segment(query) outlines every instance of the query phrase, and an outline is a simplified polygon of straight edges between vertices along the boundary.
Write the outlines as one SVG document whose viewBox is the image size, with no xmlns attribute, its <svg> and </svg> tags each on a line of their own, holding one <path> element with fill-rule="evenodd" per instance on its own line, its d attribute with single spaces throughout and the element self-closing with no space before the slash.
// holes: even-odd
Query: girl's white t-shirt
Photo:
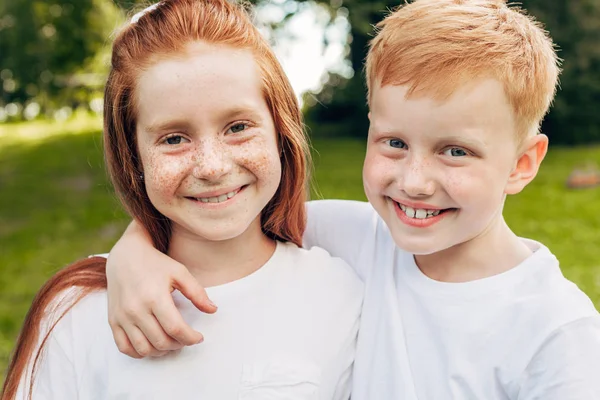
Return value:
<svg viewBox="0 0 600 400">
<path fill-rule="evenodd" d="M 533 254 L 521 264 L 502 274 L 466 283 L 446 283 L 432 280 L 423 274 L 415 263 L 413 255 L 403 251 L 396 246 L 386 226 L 370 204 L 356 201 L 325 200 L 308 203 L 308 227 L 305 233 L 305 246 L 318 245 L 334 256 L 341 257 L 354 267 L 365 283 L 365 295 L 355 363 L 352 400 L 600 400 L 600 316 L 587 296 L 562 275 L 557 260 L 547 248 L 539 243 L 524 239 Z"/>
<path fill-rule="evenodd" d="M 220 307 L 214 315 L 203 314 L 178 292 L 172 294 L 186 322 L 206 336 L 204 342 L 158 358 L 134 359 L 119 353 L 108 325 L 106 291 L 88 295 L 65 315 L 52 333 L 35 379 L 33 400 L 152 399 L 268 400 L 273 399 L 308 400 L 349 399 L 351 376 L 363 294 L 363 285 L 351 268 L 342 260 L 331 257 L 320 248 L 305 250 L 289 243 L 278 243 L 274 254 L 264 266 L 249 276 L 227 284 L 207 289 L 209 296 Z M 19 396 L 23 396 L 23 384 Z"/>
</svg>

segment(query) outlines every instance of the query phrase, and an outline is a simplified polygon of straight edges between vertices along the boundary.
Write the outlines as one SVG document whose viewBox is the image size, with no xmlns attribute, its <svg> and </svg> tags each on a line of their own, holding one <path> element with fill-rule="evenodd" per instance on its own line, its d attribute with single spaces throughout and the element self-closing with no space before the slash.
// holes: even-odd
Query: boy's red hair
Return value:
<svg viewBox="0 0 600 400">
<path fill-rule="evenodd" d="M 444 101 L 459 87 L 476 78 L 494 78 L 501 82 L 514 113 L 517 133 L 521 138 L 529 134 L 537 133 L 539 126 L 551 103 L 554 96 L 559 74 L 558 60 L 551 40 L 540 24 L 516 7 L 509 7 L 503 0 L 418 0 L 398 8 L 377 25 L 378 33 L 371 43 L 366 62 L 366 75 L 370 98 L 374 85 L 411 85 L 407 95 L 428 95 Z"/>
</svg>

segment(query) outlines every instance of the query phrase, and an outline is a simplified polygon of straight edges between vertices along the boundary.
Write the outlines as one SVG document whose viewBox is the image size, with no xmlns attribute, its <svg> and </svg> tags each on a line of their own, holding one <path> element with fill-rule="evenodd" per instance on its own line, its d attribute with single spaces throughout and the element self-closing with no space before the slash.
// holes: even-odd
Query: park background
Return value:
<svg viewBox="0 0 600 400">
<path fill-rule="evenodd" d="M 0 377 L 4 372 L 13 344 L 33 296 L 45 280 L 58 269 L 88 254 L 108 252 L 130 220 L 120 207 L 108 180 L 103 166 L 101 128 L 102 91 L 109 62 L 110 42 L 114 32 L 131 14 L 128 10 L 145 6 L 132 0 L 0 0 Z M 566 181 L 575 174 L 593 181 L 599 178 L 600 138 L 600 0 L 524 0 L 521 5 L 545 25 L 556 42 L 563 61 L 561 83 L 554 106 L 541 127 L 553 146 L 536 180 L 523 193 L 507 201 L 505 217 L 517 233 L 546 243 L 560 259 L 564 274 L 579 285 L 600 309 L 600 187 L 569 188 Z M 257 23 L 274 46 L 301 100 L 315 155 L 313 198 L 365 199 L 362 188 L 361 171 L 367 128 L 362 63 L 374 23 L 399 1 L 322 0 L 255 0 Z"/>
</svg>

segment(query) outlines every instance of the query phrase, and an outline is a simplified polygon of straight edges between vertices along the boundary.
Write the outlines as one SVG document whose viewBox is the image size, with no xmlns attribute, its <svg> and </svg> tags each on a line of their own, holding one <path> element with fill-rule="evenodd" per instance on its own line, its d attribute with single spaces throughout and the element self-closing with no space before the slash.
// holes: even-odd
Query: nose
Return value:
<svg viewBox="0 0 600 400">
<path fill-rule="evenodd" d="M 200 141 L 198 150 L 194 156 L 194 160 L 195 164 L 192 173 L 195 178 L 208 181 L 217 181 L 232 170 L 232 162 L 230 152 L 219 141 L 211 140 Z"/>
<path fill-rule="evenodd" d="M 413 154 L 409 159 L 403 172 L 402 189 L 408 197 L 417 198 L 429 197 L 435 193 L 435 181 L 433 178 L 433 164 L 431 159 Z"/>
</svg>

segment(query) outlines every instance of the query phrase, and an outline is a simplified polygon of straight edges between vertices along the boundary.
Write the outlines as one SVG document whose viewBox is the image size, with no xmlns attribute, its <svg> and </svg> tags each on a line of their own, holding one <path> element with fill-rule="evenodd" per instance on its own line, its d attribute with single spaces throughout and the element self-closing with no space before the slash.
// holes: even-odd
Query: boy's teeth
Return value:
<svg viewBox="0 0 600 400">
<path fill-rule="evenodd" d="M 439 215 L 441 210 L 416 209 L 398 203 L 401 210 L 410 218 L 423 219 Z"/>
<path fill-rule="evenodd" d="M 239 191 L 240 190 L 236 190 L 219 196 L 200 198 L 197 198 L 200 202 L 205 203 L 218 203 L 223 202 L 235 196 Z"/>
</svg>

